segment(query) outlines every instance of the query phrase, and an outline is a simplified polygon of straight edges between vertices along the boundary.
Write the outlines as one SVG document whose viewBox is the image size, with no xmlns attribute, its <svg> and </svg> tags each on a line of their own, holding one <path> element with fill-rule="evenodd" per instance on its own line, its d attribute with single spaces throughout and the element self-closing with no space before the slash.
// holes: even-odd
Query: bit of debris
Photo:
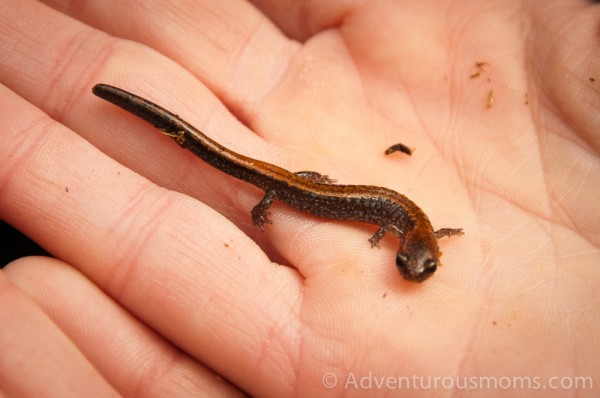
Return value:
<svg viewBox="0 0 600 398">
<path fill-rule="evenodd" d="M 476 78 L 480 76 L 485 70 L 485 66 L 486 66 L 489 64 L 486 62 L 479 61 L 475 63 L 475 65 L 478 70 L 472 74 L 471 73 L 470 78 Z"/>
<path fill-rule="evenodd" d="M 490 91 L 488 94 L 487 104 L 487 108 L 491 108 L 493 105 L 495 98 L 495 92 L 494 90 L 490 90 Z"/>
<path fill-rule="evenodd" d="M 408 155 L 412 155 L 412 154 L 415 150 L 415 148 L 411 148 L 401 143 L 400 143 L 390 146 L 385 152 L 385 154 L 388 155 L 398 151 L 404 153 Z"/>
</svg>

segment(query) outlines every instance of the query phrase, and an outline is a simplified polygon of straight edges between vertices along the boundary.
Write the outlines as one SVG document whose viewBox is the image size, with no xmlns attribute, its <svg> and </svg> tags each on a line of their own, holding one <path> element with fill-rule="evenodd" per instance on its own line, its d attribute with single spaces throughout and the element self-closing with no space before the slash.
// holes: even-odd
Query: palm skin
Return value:
<svg viewBox="0 0 600 398">
<path fill-rule="evenodd" d="M 394 380 L 412 376 L 413 383 L 399 391 L 404 396 L 421 395 L 431 376 L 456 380 L 471 377 L 529 377 L 547 386 L 552 377 L 599 376 L 598 303 L 600 245 L 598 170 L 599 132 L 598 6 L 576 1 L 482 3 L 477 1 L 336 3 L 283 7 L 281 2 L 189 2 L 132 9 L 124 2 L 101 2 L 82 8 L 67 8 L 67 2 L 50 2 L 60 13 L 37 3 L 14 0 L 1 9 L 0 58 L 2 144 L 0 148 L 0 216 L 46 247 L 57 259 L 26 258 L 9 265 L 0 276 L 3 296 L 0 319 L 11 326 L 0 331 L 0 385 L 5 395 L 35 396 L 42 392 L 82 395 L 230 396 L 242 392 L 258 396 L 397 396 Z M 263 193 L 209 167 L 142 122 L 90 95 L 97 81 L 123 87 L 172 110 L 222 144 L 244 154 L 294 170 L 316 170 L 343 183 L 381 185 L 408 195 L 428 214 L 435 228 L 461 227 L 467 235 L 440 240 L 444 266 L 422 285 L 404 281 L 393 265 L 398 240 L 386 236 L 379 250 L 369 248 L 374 226 L 321 219 L 275 204 L 265 233 L 252 225 L 249 212 Z M 428 389 L 428 396 L 510 396 L 520 389 L 468 388 L 447 384 Z M 382 155 L 385 148 L 400 141 L 417 149 L 412 157 Z M 528 396 L 564 396 L 566 389 L 527 390 Z M 387 386 L 369 388 L 360 381 L 388 380 Z M 567 391 L 593 396 L 592 388 Z"/>
</svg>

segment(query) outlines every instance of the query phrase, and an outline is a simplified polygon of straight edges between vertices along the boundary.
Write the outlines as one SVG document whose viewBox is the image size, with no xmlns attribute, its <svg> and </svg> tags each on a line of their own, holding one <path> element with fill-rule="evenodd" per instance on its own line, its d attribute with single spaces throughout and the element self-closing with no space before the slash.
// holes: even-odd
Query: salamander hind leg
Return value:
<svg viewBox="0 0 600 398">
<path fill-rule="evenodd" d="M 251 210 L 252 220 L 254 225 L 258 226 L 264 232 L 264 224 L 272 224 L 272 221 L 267 217 L 270 215 L 269 208 L 272 204 L 276 196 L 276 192 L 271 190 L 272 191 L 267 191 L 265 195 L 261 201 Z"/>
<path fill-rule="evenodd" d="M 294 173 L 294 174 L 314 182 L 326 184 L 334 184 L 337 180 L 329 178 L 329 176 L 327 175 L 323 175 L 317 172 L 313 171 L 302 171 Z"/>
<path fill-rule="evenodd" d="M 449 237 L 454 236 L 463 235 L 464 233 L 462 228 L 443 228 L 434 232 L 435 237 L 438 239 L 442 237 Z"/>
<path fill-rule="evenodd" d="M 390 232 L 399 238 L 402 238 L 403 234 L 402 230 L 396 226 L 392 224 L 387 224 L 389 225 L 384 225 L 380 227 L 374 235 L 369 239 L 370 244 L 371 242 L 371 247 L 379 247 L 379 243 L 384 236 L 386 232 Z"/>
</svg>

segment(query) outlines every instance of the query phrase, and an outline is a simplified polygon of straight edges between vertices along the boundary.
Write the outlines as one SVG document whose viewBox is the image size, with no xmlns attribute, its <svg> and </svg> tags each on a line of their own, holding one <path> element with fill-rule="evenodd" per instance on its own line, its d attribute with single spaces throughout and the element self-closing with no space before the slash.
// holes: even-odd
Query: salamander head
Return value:
<svg viewBox="0 0 600 398">
<path fill-rule="evenodd" d="M 411 236 L 409 233 L 397 253 L 396 264 L 404 279 L 410 281 L 422 282 L 431 276 L 436 270 L 439 264 L 439 251 L 436 238 L 431 234 L 424 236 Z"/>
</svg>

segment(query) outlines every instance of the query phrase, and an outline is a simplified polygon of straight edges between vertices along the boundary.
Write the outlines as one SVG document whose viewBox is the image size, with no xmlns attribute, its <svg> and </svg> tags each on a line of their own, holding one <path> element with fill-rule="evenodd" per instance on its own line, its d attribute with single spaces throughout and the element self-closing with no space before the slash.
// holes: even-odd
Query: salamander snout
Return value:
<svg viewBox="0 0 600 398">
<path fill-rule="evenodd" d="M 405 280 L 412 281 L 421 282 L 427 279 L 436 271 L 438 264 L 437 255 L 433 255 L 430 250 L 422 250 L 414 251 L 410 254 L 401 250 L 397 252 L 396 263 L 398 269 L 404 278 Z"/>
</svg>

